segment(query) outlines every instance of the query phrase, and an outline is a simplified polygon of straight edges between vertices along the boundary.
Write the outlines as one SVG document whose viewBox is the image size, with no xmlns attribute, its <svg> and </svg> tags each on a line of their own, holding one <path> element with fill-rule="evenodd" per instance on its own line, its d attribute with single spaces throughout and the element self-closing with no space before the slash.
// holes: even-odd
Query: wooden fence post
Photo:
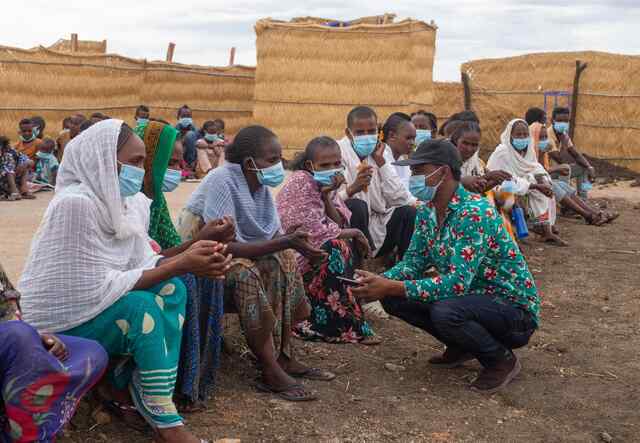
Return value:
<svg viewBox="0 0 640 443">
<path fill-rule="evenodd" d="M 462 71 L 461 75 L 461 79 L 463 84 L 464 96 L 464 109 L 468 111 L 472 109 L 472 101 L 471 92 L 470 79 L 468 74 Z"/>
<path fill-rule="evenodd" d="M 235 65 L 235 61 L 236 47 L 232 47 L 230 50 L 229 62 L 229 66 L 233 66 Z"/>
<path fill-rule="evenodd" d="M 106 54 L 107 52 L 107 41 L 105 38 L 102 43 L 102 52 Z"/>
<path fill-rule="evenodd" d="M 168 46 L 166 57 L 166 61 L 170 63 L 174 62 L 173 61 L 173 57 L 175 48 L 175 43 L 170 42 Z"/>
<path fill-rule="evenodd" d="M 574 137 L 574 133 L 575 129 L 577 112 L 578 108 L 579 88 L 579 84 L 581 75 L 583 71 L 587 68 L 587 63 L 583 63 L 579 60 L 576 60 L 576 70 L 574 78 L 573 87 L 571 107 L 570 122 L 569 135 L 572 140 Z"/>
<path fill-rule="evenodd" d="M 76 33 L 72 33 L 71 36 L 71 52 L 78 52 L 78 34 Z"/>
</svg>

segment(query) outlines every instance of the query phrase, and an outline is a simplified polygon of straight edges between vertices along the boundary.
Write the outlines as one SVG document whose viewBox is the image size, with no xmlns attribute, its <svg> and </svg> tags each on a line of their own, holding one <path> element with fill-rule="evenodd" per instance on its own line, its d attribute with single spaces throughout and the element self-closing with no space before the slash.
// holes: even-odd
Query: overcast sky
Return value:
<svg viewBox="0 0 640 443">
<path fill-rule="evenodd" d="M 640 55 L 640 0 L 612 0 L 606 1 L 584 0 L 524 0 L 466 0 L 448 1 L 402 0 L 384 2 L 379 0 L 281 0 L 277 1 L 163 0 L 110 0 L 106 1 L 70 0 L 30 0 L 26 2 L 2 0 L 0 6 L 0 44 L 21 47 L 52 44 L 59 38 L 76 31 L 81 39 L 108 40 L 108 51 L 136 58 L 164 59 L 168 42 L 172 41 L 177 44 L 174 61 L 207 65 L 227 65 L 230 46 L 237 46 L 236 64 L 255 65 L 255 37 L 253 26 L 257 19 L 267 17 L 282 19 L 308 15 L 347 20 L 363 16 L 394 12 L 401 18 L 411 17 L 429 22 L 433 20 L 438 26 L 436 56 L 434 76 L 435 80 L 459 80 L 459 64 L 472 59 L 508 56 L 541 51 L 596 50 Z"/>
</svg>

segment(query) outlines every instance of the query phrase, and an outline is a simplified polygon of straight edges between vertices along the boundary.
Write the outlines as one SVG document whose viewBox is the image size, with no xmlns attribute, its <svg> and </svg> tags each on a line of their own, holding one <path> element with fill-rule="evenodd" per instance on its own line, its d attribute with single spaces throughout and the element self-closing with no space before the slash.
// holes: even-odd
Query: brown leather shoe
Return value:
<svg viewBox="0 0 640 443">
<path fill-rule="evenodd" d="M 516 355 L 512 353 L 512 357 L 499 362 L 496 366 L 484 368 L 473 383 L 471 385 L 472 389 L 491 394 L 499 390 L 509 384 L 517 375 L 521 369 L 521 365 Z"/>
<path fill-rule="evenodd" d="M 442 355 L 432 357 L 428 361 L 431 365 L 442 368 L 447 369 L 455 368 L 463 365 L 467 361 L 475 359 L 471 354 L 449 347 L 448 346 Z"/>
</svg>

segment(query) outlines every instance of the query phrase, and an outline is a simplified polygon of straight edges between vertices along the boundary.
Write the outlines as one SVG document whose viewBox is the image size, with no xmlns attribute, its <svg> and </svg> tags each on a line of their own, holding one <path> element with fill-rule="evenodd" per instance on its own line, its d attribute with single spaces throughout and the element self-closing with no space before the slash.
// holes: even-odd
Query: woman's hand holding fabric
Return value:
<svg viewBox="0 0 640 443">
<path fill-rule="evenodd" d="M 61 361 L 66 360 L 68 356 L 68 352 L 63 342 L 58 339 L 55 335 L 41 333 L 40 335 L 42 340 L 43 346 L 53 355 Z"/>
<path fill-rule="evenodd" d="M 367 258 L 371 251 L 370 245 L 365 235 L 358 229 L 352 228 L 347 229 L 343 229 L 339 238 L 348 239 L 353 239 L 354 245 L 357 249 L 363 258 Z"/>
<path fill-rule="evenodd" d="M 186 251 L 180 255 L 180 268 L 186 273 L 192 273 L 200 276 L 219 279 L 224 277 L 225 273 L 229 270 L 232 258 L 231 254 L 227 254 L 227 246 L 219 242 L 204 240 L 196 242 Z"/>
</svg>

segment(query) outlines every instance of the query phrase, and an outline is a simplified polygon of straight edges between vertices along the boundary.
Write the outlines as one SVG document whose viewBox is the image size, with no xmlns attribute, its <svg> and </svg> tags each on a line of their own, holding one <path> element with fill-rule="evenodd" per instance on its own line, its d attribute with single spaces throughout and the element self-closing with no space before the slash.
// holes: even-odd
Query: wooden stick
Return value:
<svg viewBox="0 0 640 443">
<path fill-rule="evenodd" d="M 102 43 L 102 52 L 106 54 L 107 50 L 107 41 L 105 38 Z"/>
<path fill-rule="evenodd" d="M 461 75 L 461 79 L 463 84 L 464 96 L 464 110 L 471 110 L 472 102 L 471 92 L 470 79 L 468 74 L 462 71 Z"/>
<path fill-rule="evenodd" d="M 235 61 L 236 47 L 232 47 L 230 50 L 229 65 L 229 66 L 233 66 L 235 65 Z"/>
<path fill-rule="evenodd" d="M 78 34 L 76 33 L 72 33 L 71 36 L 71 52 L 78 52 Z"/>
<path fill-rule="evenodd" d="M 167 62 L 171 63 L 173 62 L 173 58 L 175 47 L 176 46 L 175 43 L 170 42 L 168 46 L 167 52 L 166 59 Z"/>
<path fill-rule="evenodd" d="M 582 73 L 587 67 L 587 63 L 583 63 L 579 60 L 576 60 L 576 70 L 574 78 L 572 99 L 571 106 L 570 122 L 569 133 L 570 138 L 573 139 L 574 137 L 576 121 L 578 106 L 579 90 L 579 86 L 580 78 Z"/>
</svg>

